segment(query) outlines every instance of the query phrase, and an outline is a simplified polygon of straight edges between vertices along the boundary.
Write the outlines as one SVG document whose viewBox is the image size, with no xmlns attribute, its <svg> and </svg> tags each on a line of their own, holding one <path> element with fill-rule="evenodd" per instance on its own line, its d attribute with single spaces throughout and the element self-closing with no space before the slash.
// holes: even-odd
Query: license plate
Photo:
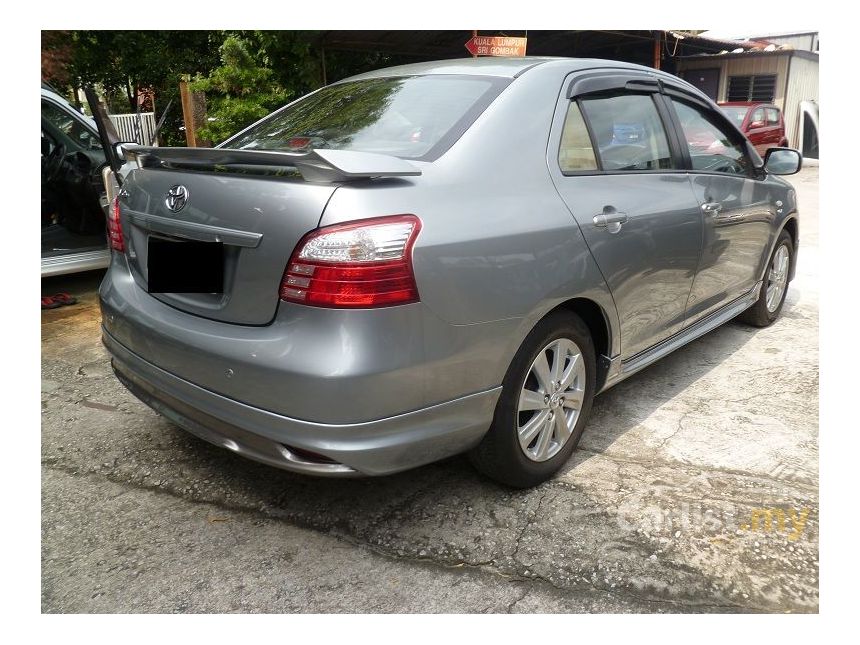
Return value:
<svg viewBox="0 0 860 645">
<path fill-rule="evenodd" d="M 153 293 L 223 293 L 224 265 L 224 252 L 223 243 L 217 242 L 185 241 L 177 241 L 151 236 L 148 241 L 147 267 L 148 271 L 148 292 Z"/>
</svg>

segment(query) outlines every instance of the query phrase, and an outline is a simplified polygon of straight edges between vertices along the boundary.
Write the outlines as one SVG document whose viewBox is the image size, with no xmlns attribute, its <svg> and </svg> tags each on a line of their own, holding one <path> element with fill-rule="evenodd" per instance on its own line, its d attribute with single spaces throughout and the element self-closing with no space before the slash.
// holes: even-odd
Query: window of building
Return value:
<svg viewBox="0 0 860 645">
<path fill-rule="evenodd" d="M 730 76 L 728 83 L 727 101 L 731 102 L 738 101 L 773 101 L 775 97 L 776 81 L 776 75 L 768 75 Z"/>
</svg>

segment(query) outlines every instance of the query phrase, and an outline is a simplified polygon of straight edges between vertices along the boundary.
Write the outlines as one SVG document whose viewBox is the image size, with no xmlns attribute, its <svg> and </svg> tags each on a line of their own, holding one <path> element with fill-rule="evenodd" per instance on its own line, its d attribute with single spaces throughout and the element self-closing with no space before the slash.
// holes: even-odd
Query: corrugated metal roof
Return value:
<svg viewBox="0 0 860 645">
<path fill-rule="evenodd" d="M 790 46 L 774 44 L 764 40 L 732 40 L 709 37 L 679 30 L 666 30 L 667 37 L 674 38 L 689 42 L 696 42 L 702 44 L 709 44 L 720 47 L 723 47 L 723 51 L 715 52 L 714 55 L 729 53 L 760 52 L 764 51 L 785 50 L 793 49 Z"/>
</svg>

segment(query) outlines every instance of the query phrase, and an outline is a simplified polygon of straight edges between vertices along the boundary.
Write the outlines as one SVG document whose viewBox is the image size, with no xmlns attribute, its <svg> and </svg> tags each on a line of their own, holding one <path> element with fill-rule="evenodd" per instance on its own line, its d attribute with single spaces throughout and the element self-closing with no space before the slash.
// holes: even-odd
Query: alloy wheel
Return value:
<svg viewBox="0 0 860 645">
<path fill-rule="evenodd" d="M 585 362 L 580 349 L 573 340 L 561 338 L 552 341 L 538 353 L 528 372 L 521 389 L 517 412 L 517 432 L 520 446 L 527 458 L 538 462 L 547 461 L 557 454 L 571 437 L 581 411 L 586 387 L 586 373 Z"/>
<path fill-rule="evenodd" d="M 783 294 L 787 285 L 789 266 L 790 261 L 788 247 L 783 243 L 774 254 L 770 268 L 768 272 L 768 282 L 766 292 L 766 305 L 769 313 L 774 313 L 781 303 Z"/>
</svg>

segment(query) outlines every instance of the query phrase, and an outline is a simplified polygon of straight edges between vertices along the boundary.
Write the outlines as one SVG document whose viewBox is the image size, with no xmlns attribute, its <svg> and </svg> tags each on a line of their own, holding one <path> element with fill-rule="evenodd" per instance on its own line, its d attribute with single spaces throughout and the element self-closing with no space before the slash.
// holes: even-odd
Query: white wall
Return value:
<svg viewBox="0 0 860 645">
<path fill-rule="evenodd" d="M 790 146 L 799 148 L 802 142 L 798 140 L 800 114 L 799 105 L 801 101 L 812 101 L 819 104 L 819 64 L 817 60 L 809 60 L 795 55 L 791 60 L 790 71 L 790 79 L 787 98 L 785 104 L 784 115 L 786 126 L 786 130 Z"/>
</svg>

